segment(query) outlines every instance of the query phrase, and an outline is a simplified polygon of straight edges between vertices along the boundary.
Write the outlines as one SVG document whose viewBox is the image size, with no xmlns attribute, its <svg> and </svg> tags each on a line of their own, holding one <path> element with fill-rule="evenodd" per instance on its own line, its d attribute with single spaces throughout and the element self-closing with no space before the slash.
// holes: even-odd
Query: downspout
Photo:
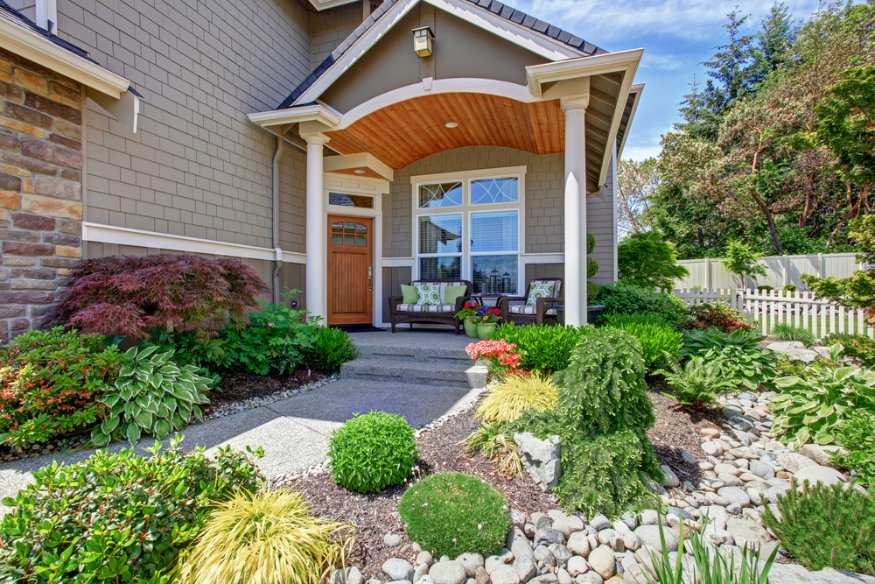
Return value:
<svg viewBox="0 0 875 584">
<path fill-rule="evenodd" d="M 276 147 L 272 162 L 272 245 L 275 255 L 272 273 L 272 289 L 273 303 L 278 305 L 281 299 L 280 278 L 280 272 L 282 268 L 283 258 L 283 252 L 280 245 L 279 196 L 279 165 L 281 157 L 283 153 L 283 145 L 284 141 L 282 136 L 278 135 L 276 138 Z"/>
</svg>

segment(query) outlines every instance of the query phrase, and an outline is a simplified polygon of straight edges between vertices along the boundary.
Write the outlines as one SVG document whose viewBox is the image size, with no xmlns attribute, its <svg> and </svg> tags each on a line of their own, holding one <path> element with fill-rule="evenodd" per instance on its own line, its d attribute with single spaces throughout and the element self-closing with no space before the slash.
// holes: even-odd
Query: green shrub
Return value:
<svg viewBox="0 0 875 584">
<path fill-rule="evenodd" d="M 282 374 L 292 371 L 303 364 L 304 355 L 314 343 L 315 328 L 305 322 L 306 311 L 300 310 L 293 310 L 284 305 L 264 304 L 261 311 L 250 313 L 248 324 L 233 324 L 223 331 L 224 345 L 223 365 L 228 369 L 241 370 L 260 375 L 271 373 Z"/>
<path fill-rule="evenodd" d="M 688 317 L 689 311 L 682 301 L 672 294 L 660 292 L 626 283 L 618 282 L 614 284 L 599 286 L 590 297 L 590 303 L 604 305 L 605 309 L 600 315 L 599 321 L 613 314 L 654 314 L 673 324 L 678 325 L 686 321 Z"/>
<path fill-rule="evenodd" d="M 721 331 L 727 333 L 738 331 L 753 332 L 755 328 L 754 324 L 747 322 L 737 310 L 721 302 L 702 303 L 689 308 L 689 319 L 685 324 L 685 328 L 696 329 L 716 328 Z"/>
<path fill-rule="evenodd" d="M 665 363 L 667 355 L 674 358 L 679 354 L 683 346 L 683 335 L 670 323 L 658 316 L 651 314 L 623 315 L 615 314 L 607 317 L 604 321 L 605 326 L 615 328 L 629 333 L 638 339 L 642 348 L 645 365 L 650 369 L 657 367 Z"/>
<path fill-rule="evenodd" d="M 241 492 L 212 512 L 194 546 L 184 554 L 176 584 L 208 584 L 217 583 L 242 584 L 271 584 L 275 583 L 320 584 L 326 581 L 331 572 L 344 564 L 352 543 L 349 527 L 311 515 L 303 496 L 295 492 L 283 490 L 274 490 L 256 493 Z"/>
<path fill-rule="evenodd" d="M 875 434 L 873 430 L 875 426 L 875 413 L 859 411 L 852 411 L 837 429 L 837 436 L 838 442 L 848 453 L 838 451 L 833 455 L 832 459 L 835 464 L 853 472 L 856 481 L 868 489 L 875 487 Z"/>
<path fill-rule="evenodd" d="M 560 457 L 563 472 L 554 493 L 566 508 L 581 512 L 590 517 L 599 513 L 612 517 L 620 516 L 628 507 L 643 508 L 655 504 L 655 497 L 647 483 L 661 476 L 651 444 L 643 433 L 630 429 L 625 429 L 606 434 L 587 437 L 580 435 L 561 436 Z"/>
<path fill-rule="evenodd" d="M 517 350 L 523 354 L 520 369 L 548 374 L 566 369 L 572 351 L 579 341 L 581 337 L 591 331 L 592 327 L 550 326 L 527 325 L 519 326 L 508 322 L 497 327 L 493 338 L 503 340 L 517 345 Z"/>
<path fill-rule="evenodd" d="M 735 389 L 734 385 L 722 375 L 722 360 L 706 360 L 702 357 L 697 356 L 690 358 L 683 366 L 674 358 L 669 359 L 669 369 L 656 372 L 662 375 L 673 391 L 672 397 L 683 405 L 700 408 L 712 405 L 719 393 Z"/>
<path fill-rule="evenodd" d="M 156 346 L 141 348 L 133 347 L 127 351 L 128 361 L 120 370 L 115 385 L 98 398 L 99 402 L 106 406 L 105 416 L 100 425 L 92 430 L 92 440 L 97 447 L 109 443 L 113 436 L 123 436 L 133 445 L 145 434 L 162 440 L 176 430 L 181 429 L 193 419 L 202 420 L 201 404 L 210 402 L 203 394 L 210 389 L 213 380 L 198 374 L 198 368 L 193 365 L 179 366 L 172 360 L 173 350 L 160 352 Z"/>
<path fill-rule="evenodd" d="M 320 371 L 335 371 L 344 363 L 353 359 L 357 356 L 357 352 L 348 334 L 341 329 L 329 327 L 319 327 L 311 345 L 305 348 L 303 354 L 303 362 L 308 368 Z"/>
<path fill-rule="evenodd" d="M 669 290 L 673 287 L 674 279 L 686 276 L 689 272 L 687 268 L 677 263 L 677 258 L 674 244 L 667 241 L 656 231 L 632 233 L 619 243 L 617 251 L 619 280 L 647 288 L 656 288 Z"/>
<path fill-rule="evenodd" d="M 222 448 L 215 456 L 206 457 L 201 449 L 187 454 L 179 448 L 177 438 L 165 452 L 157 445 L 147 452 L 152 456 L 141 456 L 127 449 L 114 454 L 100 450 L 83 462 L 67 466 L 54 463 L 35 472 L 33 484 L 21 490 L 14 499 L 5 498 L 4 503 L 16 509 L 4 517 L 0 526 L 0 573 L 19 581 L 40 582 L 170 582 L 169 574 L 179 553 L 193 541 L 215 503 L 226 499 L 239 490 L 255 490 L 260 483 L 256 466 L 245 454 Z"/>
<path fill-rule="evenodd" d="M 807 329 L 792 326 L 792 325 L 781 323 L 776 325 L 772 328 L 771 335 L 781 341 L 796 341 L 801 342 L 806 346 L 810 346 L 814 344 L 815 340 L 813 334 Z"/>
<path fill-rule="evenodd" d="M 331 437 L 328 455 L 332 476 L 337 483 L 350 490 L 363 493 L 378 492 L 390 486 L 399 485 L 407 479 L 418 460 L 414 431 L 404 418 L 398 415 L 384 412 L 371 412 L 364 415 L 357 415 L 343 424 Z"/>
<path fill-rule="evenodd" d="M 763 516 L 765 525 L 775 533 L 784 548 L 803 565 L 810 570 L 820 570 L 826 567 L 875 575 L 875 497 L 840 484 L 829 486 L 817 484 L 808 486 L 802 491 L 792 488 L 777 499 L 778 519 L 769 508 Z"/>
<path fill-rule="evenodd" d="M 721 349 L 728 346 L 736 347 L 746 350 L 755 350 L 758 344 L 762 338 L 742 330 L 734 330 L 730 334 L 713 327 L 702 329 L 693 329 L 684 332 L 684 346 L 681 352 L 681 356 L 701 356 L 711 349 Z"/>
<path fill-rule="evenodd" d="M 30 331 L 18 337 L 9 345 L 0 348 L 0 445 L 23 448 L 52 439 L 89 431 L 98 422 L 100 411 L 98 397 L 113 383 L 126 356 L 114 346 L 107 347 L 104 337 L 55 328 L 47 331 Z"/>
<path fill-rule="evenodd" d="M 705 361 L 720 361 L 721 373 L 726 381 L 737 387 L 755 391 L 761 389 L 771 389 L 777 376 L 776 364 L 777 358 L 775 353 L 766 349 L 747 349 L 737 346 L 727 346 L 720 349 L 710 349 L 703 354 Z"/>
<path fill-rule="evenodd" d="M 563 473 L 556 492 L 565 507 L 591 515 L 600 512 L 615 515 L 628 505 L 652 502 L 653 496 L 646 484 L 650 479 L 661 480 L 661 472 L 654 452 L 644 432 L 654 424 L 655 418 L 645 382 L 645 369 L 640 343 L 628 333 L 614 329 L 601 328 L 584 337 L 572 353 L 569 367 L 553 377 L 560 391 L 557 407 L 545 412 L 530 411 L 512 425 L 515 430 L 529 431 L 540 437 L 559 435 Z"/>
<path fill-rule="evenodd" d="M 862 366 L 869 368 L 875 368 L 875 340 L 863 335 L 833 334 L 825 337 L 823 340 L 824 345 L 829 346 L 836 344 L 841 344 L 844 349 L 844 355 L 858 360 Z"/>
<path fill-rule="evenodd" d="M 508 501 L 497 491 L 478 477 L 456 472 L 444 472 L 427 477 L 410 487 L 401 498 L 398 510 L 410 538 L 437 557 L 444 555 L 454 558 L 465 552 L 477 553 L 486 556 L 500 553 L 504 546 L 506 536 L 510 528 Z"/>
</svg>

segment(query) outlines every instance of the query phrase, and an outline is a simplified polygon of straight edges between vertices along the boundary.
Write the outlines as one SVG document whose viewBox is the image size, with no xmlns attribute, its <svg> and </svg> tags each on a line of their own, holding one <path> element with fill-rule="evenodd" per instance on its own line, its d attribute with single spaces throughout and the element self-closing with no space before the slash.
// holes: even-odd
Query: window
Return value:
<svg viewBox="0 0 875 584">
<path fill-rule="evenodd" d="M 374 197 L 366 195 L 360 195 L 335 192 L 329 192 L 328 197 L 328 204 L 336 206 L 351 207 L 373 209 L 374 207 Z"/>
<path fill-rule="evenodd" d="M 468 279 L 473 281 L 475 294 L 517 294 L 519 289 L 520 266 L 521 186 L 522 169 L 517 175 L 484 176 L 483 171 L 467 179 L 458 178 L 430 180 L 414 184 L 414 228 L 416 236 L 416 257 L 419 279 Z"/>
</svg>

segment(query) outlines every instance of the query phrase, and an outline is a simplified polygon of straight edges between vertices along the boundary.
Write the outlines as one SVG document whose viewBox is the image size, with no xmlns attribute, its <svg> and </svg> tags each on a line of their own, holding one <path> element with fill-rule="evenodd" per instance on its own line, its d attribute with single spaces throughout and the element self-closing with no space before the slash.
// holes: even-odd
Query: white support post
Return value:
<svg viewBox="0 0 875 584">
<path fill-rule="evenodd" d="M 329 139 L 321 133 L 305 135 L 307 147 L 306 191 L 306 308 L 311 315 L 321 317 L 324 323 L 327 316 L 326 307 L 327 297 L 326 288 L 327 276 L 326 249 L 327 245 L 324 206 L 323 181 L 323 148 Z"/>
<path fill-rule="evenodd" d="M 584 96 L 561 98 L 561 106 L 565 115 L 564 204 L 565 217 L 564 250 L 565 324 L 575 326 L 587 324 L 587 247 L 586 242 L 587 224 L 585 126 L 585 113 L 589 99 L 588 94 Z"/>
</svg>

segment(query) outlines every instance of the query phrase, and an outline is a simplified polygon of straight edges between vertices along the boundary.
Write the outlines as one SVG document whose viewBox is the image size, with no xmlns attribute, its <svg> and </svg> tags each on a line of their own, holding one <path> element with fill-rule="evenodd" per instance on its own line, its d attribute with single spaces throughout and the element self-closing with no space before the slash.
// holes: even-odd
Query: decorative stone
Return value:
<svg viewBox="0 0 875 584">
<path fill-rule="evenodd" d="M 767 462 L 755 460 L 750 462 L 749 468 L 752 473 L 757 476 L 766 479 L 775 478 L 775 468 Z"/>
<path fill-rule="evenodd" d="M 514 560 L 513 567 L 520 581 L 525 582 L 531 579 L 537 572 L 537 567 L 534 560 L 534 556 L 531 558 L 518 558 Z"/>
<path fill-rule="evenodd" d="M 582 519 L 574 515 L 570 516 L 564 516 L 553 521 L 553 528 L 562 533 L 567 539 L 571 533 L 583 530 L 584 526 Z"/>
<path fill-rule="evenodd" d="M 390 547 L 398 547 L 401 543 L 401 536 L 397 534 L 388 533 L 383 536 L 384 544 Z"/>
<path fill-rule="evenodd" d="M 457 558 L 457 561 L 461 563 L 465 569 L 466 575 L 469 577 L 474 577 L 477 568 L 484 566 L 485 562 L 482 555 L 475 553 L 464 553 Z"/>
<path fill-rule="evenodd" d="M 580 556 L 574 556 L 568 561 L 567 568 L 569 574 L 573 577 L 586 572 L 589 570 L 589 565 L 586 559 Z"/>
<path fill-rule="evenodd" d="M 635 530 L 634 535 L 638 537 L 641 543 L 650 547 L 656 550 L 662 550 L 660 534 L 660 527 L 657 525 L 642 525 Z M 663 527 L 662 531 L 664 535 L 668 551 L 677 551 L 678 547 L 678 538 L 674 531 L 669 528 Z"/>
<path fill-rule="evenodd" d="M 815 361 L 818 357 L 818 353 L 805 347 L 804 343 L 797 341 L 783 341 L 769 344 L 767 348 L 772 351 L 785 356 L 794 361 L 800 361 L 807 364 Z"/>
<path fill-rule="evenodd" d="M 490 579 L 493 584 L 520 584 L 520 578 L 516 570 L 512 567 L 508 565 L 503 565 L 490 574 Z"/>
<path fill-rule="evenodd" d="M 332 575 L 331 580 L 331 584 L 361 584 L 363 580 L 363 576 L 358 568 L 353 566 L 340 570 L 336 570 Z"/>
<path fill-rule="evenodd" d="M 429 572 L 429 576 L 433 579 L 435 584 L 464 584 L 467 577 L 465 567 L 460 561 L 440 561 L 431 566 Z"/>
<path fill-rule="evenodd" d="M 730 502 L 730 504 L 735 504 L 741 507 L 747 507 L 751 505 L 751 500 L 749 496 L 743 488 L 736 486 L 726 486 L 728 487 L 723 487 L 718 490 L 718 495 L 724 498 Z"/>
<path fill-rule="evenodd" d="M 430 552 L 423 550 L 418 553 L 416 557 L 415 563 L 418 565 L 423 564 L 430 566 L 434 560 L 432 555 Z"/>
<path fill-rule="evenodd" d="M 550 528 L 546 529 L 538 529 L 535 534 L 534 545 L 536 547 L 540 545 L 548 545 L 552 543 L 565 543 L 565 536 L 560 531 Z"/>
<path fill-rule="evenodd" d="M 777 455 L 776 460 L 778 464 L 791 473 L 795 473 L 804 467 L 816 465 L 817 463 L 807 457 L 795 452 L 782 452 Z"/>
<path fill-rule="evenodd" d="M 845 482 L 845 477 L 838 471 L 831 467 L 816 465 L 801 468 L 795 475 L 796 479 L 800 484 L 807 481 L 813 484 L 821 483 L 827 485 L 839 484 Z"/>
<path fill-rule="evenodd" d="M 483 566 L 478 566 L 475 571 L 474 578 L 475 584 L 486 584 L 491 580 L 489 575 Z"/>
<path fill-rule="evenodd" d="M 590 568 L 605 579 L 610 578 L 615 572 L 616 561 L 614 552 L 608 547 L 604 546 L 600 546 L 591 552 L 587 560 Z"/>
<path fill-rule="evenodd" d="M 514 439 L 518 447 L 523 465 L 529 475 L 543 490 L 548 491 L 558 485 L 561 474 L 561 468 L 559 454 L 559 436 L 551 436 L 546 439 L 539 439 L 530 432 L 514 433 Z"/>
<path fill-rule="evenodd" d="M 591 548 L 587 534 L 582 531 L 571 534 L 568 541 L 567 547 L 576 555 L 584 557 L 588 556 Z"/>
<path fill-rule="evenodd" d="M 413 566 L 406 560 L 399 558 L 390 558 L 383 563 L 382 568 L 383 573 L 387 575 L 390 580 L 405 580 L 412 581 L 414 573 Z"/>
<path fill-rule="evenodd" d="M 611 527 L 611 522 L 605 515 L 599 514 L 592 518 L 589 522 L 590 526 L 597 531 Z"/>
<path fill-rule="evenodd" d="M 660 466 L 664 475 L 664 479 L 663 484 L 665 487 L 672 488 L 680 486 L 680 481 L 678 477 L 674 471 L 667 465 L 664 464 Z"/>
</svg>

